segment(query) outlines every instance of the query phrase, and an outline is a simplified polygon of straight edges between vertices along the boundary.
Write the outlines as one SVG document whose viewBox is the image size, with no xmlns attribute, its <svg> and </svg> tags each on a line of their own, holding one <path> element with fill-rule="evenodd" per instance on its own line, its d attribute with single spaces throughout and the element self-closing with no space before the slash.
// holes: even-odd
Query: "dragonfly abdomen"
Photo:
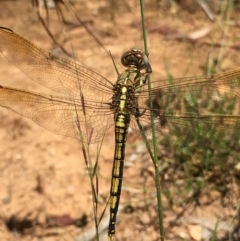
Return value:
<svg viewBox="0 0 240 241">
<path fill-rule="evenodd" d="M 124 162 L 125 152 L 125 146 L 130 120 L 130 115 L 126 113 L 119 113 L 116 115 L 115 134 L 115 143 L 114 162 L 112 172 L 112 178 L 110 194 L 110 217 L 108 235 L 111 241 L 112 240 L 113 240 L 115 232 L 115 228 L 116 220 L 119 204 L 121 192 L 123 173 Z"/>
</svg>

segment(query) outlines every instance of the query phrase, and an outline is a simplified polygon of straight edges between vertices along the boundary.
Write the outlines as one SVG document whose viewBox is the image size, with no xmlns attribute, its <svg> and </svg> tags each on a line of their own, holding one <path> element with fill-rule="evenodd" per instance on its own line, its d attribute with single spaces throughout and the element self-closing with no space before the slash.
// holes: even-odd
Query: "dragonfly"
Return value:
<svg viewBox="0 0 240 241">
<path fill-rule="evenodd" d="M 31 42 L 6 27 L 0 27 L 0 51 L 5 58 L 23 72 L 32 80 L 58 93 L 58 95 L 46 95 L 19 89 L 11 88 L 0 85 L 0 106 L 11 110 L 31 119 L 38 124 L 53 133 L 77 139 L 84 143 L 96 143 L 102 140 L 106 131 L 111 128 L 115 127 L 115 149 L 114 153 L 110 193 L 110 215 L 108 231 L 109 240 L 113 241 L 115 237 L 115 229 L 122 185 L 125 149 L 128 130 L 132 129 L 137 134 L 148 139 L 153 125 L 157 139 L 161 140 L 162 136 L 171 135 L 171 129 L 176 128 L 197 129 L 204 134 L 212 136 L 220 131 L 226 138 L 230 138 L 231 133 L 240 134 L 240 69 L 204 77 L 179 78 L 172 80 L 161 80 L 151 81 L 151 89 L 147 85 L 148 77 L 152 72 L 150 62 L 146 54 L 141 50 L 134 48 L 124 53 L 121 58 L 121 63 L 126 68 L 117 78 L 117 82 L 113 83 L 96 72 L 78 64 L 74 61 L 70 61 L 52 54 L 40 48 Z M 224 111 L 215 108 L 217 104 L 231 101 L 235 103 L 232 108 L 225 105 Z M 149 104 L 149 93 L 153 100 Z M 182 134 L 187 137 L 187 133 Z"/>
</svg>

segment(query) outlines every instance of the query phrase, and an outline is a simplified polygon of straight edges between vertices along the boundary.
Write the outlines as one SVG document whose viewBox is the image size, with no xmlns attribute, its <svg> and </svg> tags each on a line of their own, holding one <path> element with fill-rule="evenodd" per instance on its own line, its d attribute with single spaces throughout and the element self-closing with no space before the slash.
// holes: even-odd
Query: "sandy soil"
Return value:
<svg viewBox="0 0 240 241">
<path fill-rule="evenodd" d="M 92 202 L 91 184 L 86 169 L 81 145 L 77 140 L 53 134 L 34 123 L 30 120 L 1 107 L 0 112 L 0 191 L 0 240 L 47 240 L 75 240 L 89 230 L 95 230 Z M 223 42 L 223 25 L 210 21 L 202 10 L 197 7 L 186 8 L 182 9 L 176 5 L 177 16 L 167 4 L 156 10 L 153 5 L 146 8 L 146 20 L 149 32 L 148 39 L 150 58 L 153 70 L 152 79 L 167 79 L 166 65 L 174 77 L 194 76 L 203 75 L 205 66 L 210 56 L 213 60 L 218 55 L 221 44 L 225 44 L 222 54 L 223 58 L 218 69 L 219 73 L 240 67 L 239 49 L 228 47 L 239 44 L 240 32 L 236 23 L 229 26 L 229 33 Z M 138 138 L 130 133 L 126 153 L 126 165 L 124 176 L 123 192 L 121 202 L 124 208 L 119 214 L 116 229 L 116 240 L 159 240 L 154 183 L 153 169 L 150 159 Z M 132 47 L 144 48 L 141 31 L 140 10 L 137 1 L 121 1 L 114 6 L 109 6 L 110 1 L 75 1 L 75 11 L 82 20 L 89 21 L 87 25 L 91 30 L 101 41 L 105 48 L 111 52 L 119 70 L 123 70 L 120 61 L 121 54 Z M 73 48 L 75 57 L 79 62 L 92 69 L 114 82 L 117 76 L 111 60 L 91 36 L 81 27 L 63 26 L 55 13 L 55 9 L 50 9 L 50 27 L 59 41 L 71 54 Z M 0 14 L 0 22 L 2 26 L 8 27 L 41 47 L 61 56 L 66 56 L 52 41 L 42 26 L 29 0 L 21 1 L 1 1 L 0 8 L 5 10 Z M 234 209 L 225 209 L 219 200 L 210 205 L 192 208 L 184 217 L 181 222 L 176 221 L 176 214 L 181 212 L 181 207 L 166 208 L 164 215 L 164 222 L 167 240 L 183 240 L 179 237 L 184 237 L 188 240 L 195 240 L 190 233 L 191 225 L 197 225 L 185 220 L 192 215 L 208 217 L 210 221 L 214 219 L 221 209 L 223 219 L 229 221 L 234 214 Z M 103 214 L 109 195 L 110 181 L 114 144 L 113 130 L 110 130 L 105 137 L 98 161 L 98 198 L 99 204 L 97 212 L 98 219 Z M 51 91 L 33 82 L 1 56 L 0 61 L 0 84 L 49 94 Z M 198 30 L 209 30 L 209 33 L 200 38 L 198 32 L 196 40 L 187 41 L 175 37 Z M 97 144 L 90 146 L 90 157 L 94 163 L 97 158 Z M 64 9 L 66 20 L 77 23 L 71 14 Z M 107 225 L 101 239 L 107 240 Z M 104 214 L 108 224 L 108 206 Z M 211 49 L 212 42 L 220 44 Z M 233 205 L 237 205 L 240 200 L 236 198 Z M 73 224 L 77 220 L 82 224 L 77 226 Z M 142 169 L 148 170 L 142 175 Z M 91 240 L 87 238 L 82 240 Z"/>
</svg>

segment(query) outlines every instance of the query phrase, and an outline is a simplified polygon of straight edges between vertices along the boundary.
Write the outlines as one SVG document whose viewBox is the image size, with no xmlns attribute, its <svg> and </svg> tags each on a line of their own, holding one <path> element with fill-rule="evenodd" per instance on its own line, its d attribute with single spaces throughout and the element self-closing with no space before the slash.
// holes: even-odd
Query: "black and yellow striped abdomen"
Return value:
<svg viewBox="0 0 240 241">
<path fill-rule="evenodd" d="M 115 134 L 115 143 L 114 162 L 112 172 L 112 178 L 110 194 L 110 217 L 108 235 L 109 237 L 113 237 L 115 232 L 115 226 L 116 220 L 119 204 L 120 199 L 122 182 L 125 152 L 125 146 L 128 129 L 130 121 L 130 115 L 125 113 L 120 113 L 116 115 Z"/>
<path fill-rule="evenodd" d="M 134 90 L 135 89 L 134 84 L 135 79 L 140 77 L 139 72 L 136 68 L 132 68 L 123 72 L 119 77 L 114 89 L 115 95 L 114 93 L 112 104 L 112 108 L 115 113 L 115 145 L 114 160 L 112 172 L 112 177 L 110 195 L 110 217 L 108 235 L 110 241 L 114 239 L 116 219 L 118 210 L 121 193 L 122 182 L 123 176 L 124 160 L 125 154 L 125 145 L 129 126 L 130 122 L 130 116 L 132 112 L 132 107 L 135 103 Z"/>
</svg>

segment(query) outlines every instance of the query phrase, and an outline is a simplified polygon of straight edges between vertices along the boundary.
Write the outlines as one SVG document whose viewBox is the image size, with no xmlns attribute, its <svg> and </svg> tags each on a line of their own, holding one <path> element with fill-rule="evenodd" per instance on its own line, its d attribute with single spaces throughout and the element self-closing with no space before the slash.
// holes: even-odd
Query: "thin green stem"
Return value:
<svg viewBox="0 0 240 241">
<path fill-rule="evenodd" d="M 161 196 L 160 176 L 160 173 L 158 169 L 158 165 L 157 144 L 155 132 L 154 121 L 153 114 L 151 110 L 151 125 L 152 131 L 153 147 L 153 151 L 154 155 L 152 156 L 151 157 L 153 161 L 155 169 L 155 177 L 156 187 L 158 206 L 158 215 L 159 221 L 160 233 L 161 241 L 164 241 L 164 236 L 163 217 L 163 212 Z M 141 15 L 142 23 L 142 28 L 144 43 L 144 47 L 145 53 L 148 57 L 147 39 L 146 34 L 145 22 L 144 11 L 144 5 L 143 0 L 140 0 Z M 151 84 L 150 77 L 148 74 L 148 79 L 149 99 L 149 105 L 151 109 L 153 108 L 151 92 Z"/>
</svg>

